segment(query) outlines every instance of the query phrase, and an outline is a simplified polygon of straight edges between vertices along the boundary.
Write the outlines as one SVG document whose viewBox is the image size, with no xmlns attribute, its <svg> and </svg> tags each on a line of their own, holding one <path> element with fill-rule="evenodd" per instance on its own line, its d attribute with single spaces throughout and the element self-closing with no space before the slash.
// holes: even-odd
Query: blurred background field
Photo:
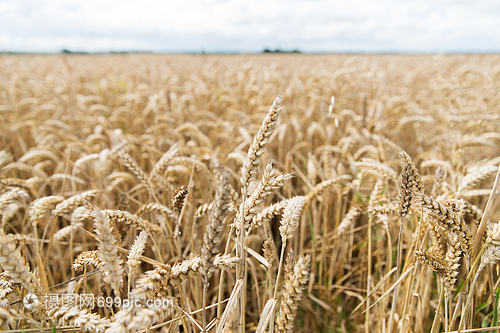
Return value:
<svg viewBox="0 0 500 333">
<path fill-rule="evenodd" d="M 14 187 L 27 193 L 1 206 L 3 231 L 10 236 L 33 271 L 36 267 L 50 288 L 79 275 L 71 267 L 78 253 L 96 249 L 98 243 L 80 228 L 67 229 L 68 235 L 57 232 L 75 223 L 70 211 L 54 216 L 54 205 L 45 207 L 34 230 L 29 209 L 35 200 L 52 195 L 67 199 L 90 190 L 96 190 L 88 200 L 101 209 L 118 209 L 137 214 L 159 228 L 169 223 L 177 228 L 174 251 L 166 234 L 159 232 L 155 244 L 148 243 L 145 256 L 173 265 L 200 253 L 208 219 L 196 215 L 198 209 L 214 199 L 219 170 L 228 170 L 234 193 L 241 194 L 240 169 L 254 137 L 275 98 L 280 96 L 283 108 L 266 149 L 260 171 L 270 161 L 277 170 L 295 175 L 273 195 L 266 198 L 259 210 L 288 197 L 307 196 L 296 234 L 288 246 L 297 256 L 310 255 L 313 263 L 295 323 L 296 332 L 387 332 L 392 296 L 384 298 L 366 313 L 361 313 L 394 285 L 394 275 L 388 275 L 395 266 L 400 215 L 373 212 L 374 206 L 387 207 L 398 203 L 402 168 L 398 154 L 403 148 L 415 162 L 428 194 L 448 200 L 463 200 L 470 206 L 465 219 L 474 234 L 496 173 L 494 168 L 473 184 L 464 185 L 464 177 L 478 168 L 498 166 L 500 149 L 500 55 L 359 55 L 297 54 L 185 55 L 141 54 L 103 55 L 0 55 L 0 194 L 5 200 Z M 430 268 L 415 261 L 416 234 L 422 211 L 418 207 L 408 216 L 402 233 L 403 271 L 416 264 L 399 291 L 393 327 L 403 331 L 430 332 L 439 302 L 441 281 Z M 253 256 L 249 256 L 245 332 L 255 331 L 265 302 L 271 297 L 277 272 L 277 261 L 269 269 Z M 496 265 L 485 270 L 475 290 L 471 328 L 495 325 L 495 294 L 500 275 Z M 195 274 L 169 292 L 188 313 L 202 308 L 202 280 Z M 263 242 L 270 236 L 280 253 L 279 216 L 271 218 L 248 235 L 248 247 L 263 256 Z M 164 217 L 152 210 L 144 212 L 144 204 L 153 203 L 153 192 L 161 205 L 172 208 L 170 198 L 181 185 L 190 187 L 182 214 Z M 140 176 L 120 160 L 118 152 L 124 150 L 147 176 L 151 176 L 160 158 L 175 148 L 176 152 L 148 191 Z M 138 232 L 138 226 L 118 225 L 121 248 L 130 249 Z M 12 317 L 10 328 L 35 327 L 44 317 Z M 207 297 L 209 305 L 217 303 L 219 272 L 211 278 Z M 234 269 L 228 271 L 222 287 L 224 298 L 229 297 L 236 280 Z M 424 248 L 432 247 L 431 235 L 424 229 L 418 238 Z M 112 292 L 92 279 L 90 291 L 106 295 Z M 224 245 L 236 212 L 232 210 L 222 232 Z M 42 244 L 43 271 L 37 263 L 36 242 Z M 178 320 L 157 330 L 177 332 L 180 324 Z M 112 322 L 114 309 L 93 311 Z M 454 292 L 464 279 L 465 266 L 462 262 Z M 461 308 L 456 294 L 451 300 L 450 309 Z M 93 224 L 86 220 L 80 227 L 93 233 Z M 140 273 L 153 269 L 148 261 L 139 267 Z M 56 316 L 49 319 L 65 325 L 75 325 Z M 434 329 L 445 330 L 440 315 Z M 193 325 L 183 322 L 184 330 L 196 331 Z M 209 318 L 216 318 L 216 308 L 209 308 Z M 21 296 L 14 291 L 9 294 L 13 302 Z M 68 292 L 67 283 L 56 291 Z M 499 220 L 496 209 L 490 220 Z M 444 175 L 438 183 L 438 167 Z M 199 312 L 194 319 L 202 322 Z M 11 306 L 22 312 L 19 304 Z"/>
</svg>

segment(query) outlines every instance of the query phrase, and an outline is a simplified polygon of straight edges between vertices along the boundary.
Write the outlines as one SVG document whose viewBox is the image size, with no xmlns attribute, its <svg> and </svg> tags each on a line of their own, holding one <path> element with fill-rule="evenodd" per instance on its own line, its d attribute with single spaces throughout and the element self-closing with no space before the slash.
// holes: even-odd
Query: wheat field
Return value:
<svg viewBox="0 0 500 333">
<path fill-rule="evenodd" d="M 500 159 L 500 57 L 496 55 L 311 55 L 289 54 L 253 55 L 5 55 L 0 56 L 0 317 L 0 328 L 14 332 L 72 331 L 121 332 L 468 332 L 497 329 L 500 289 L 500 230 L 497 188 Z"/>
</svg>

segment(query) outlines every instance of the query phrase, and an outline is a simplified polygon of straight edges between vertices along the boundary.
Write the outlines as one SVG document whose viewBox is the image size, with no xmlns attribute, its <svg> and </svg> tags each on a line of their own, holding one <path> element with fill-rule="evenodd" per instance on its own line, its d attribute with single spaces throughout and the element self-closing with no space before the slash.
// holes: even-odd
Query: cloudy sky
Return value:
<svg viewBox="0 0 500 333">
<path fill-rule="evenodd" d="M 31 52 L 58 52 L 63 49 L 74 51 L 100 52 L 113 51 L 199 52 L 259 52 L 266 48 L 288 50 L 297 49 L 306 52 L 500 52 L 500 1 L 496 0 L 420 0 L 416 1 L 394 0 L 206 0 L 17 0 L 0 0 L 0 51 Z"/>
</svg>

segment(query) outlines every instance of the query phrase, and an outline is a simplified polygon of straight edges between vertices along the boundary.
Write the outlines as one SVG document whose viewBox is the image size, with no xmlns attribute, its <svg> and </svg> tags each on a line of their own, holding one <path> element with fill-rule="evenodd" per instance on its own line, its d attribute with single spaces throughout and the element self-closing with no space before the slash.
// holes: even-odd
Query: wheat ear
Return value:
<svg viewBox="0 0 500 333">
<path fill-rule="evenodd" d="M 171 200 L 172 208 L 174 211 L 179 212 L 181 211 L 184 204 L 184 202 L 189 192 L 189 190 L 186 186 L 182 185 L 176 190 L 172 196 Z"/>
<path fill-rule="evenodd" d="M 287 240 L 292 238 L 294 233 L 297 228 L 300 216 L 304 207 L 306 199 L 304 196 L 297 196 L 290 199 L 287 206 L 284 210 L 282 219 L 280 223 L 281 225 L 279 229 L 282 240 L 285 246 Z"/>
<path fill-rule="evenodd" d="M 276 320 L 276 327 L 278 332 L 293 332 L 294 321 L 302 295 L 302 292 L 306 287 L 309 275 L 311 264 L 311 259 L 309 255 L 308 256 L 299 258 L 295 264 L 292 271 L 286 272 L 285 276 L 283 292 L 279 314 Z"/>
<path fill-rule="evenodd" d="M 349 209 L 348 213 L 345 215 L 338 227 L 336 233 L 337 236 L 340 236 L 344 234 L 344 233 L 347 229 L 357 218 L 361 213 L 362 212 L 360 208 L 354 205 L 352 205 Z"/>
<path fill-rule="evenodd" d="M 46 196 L 48 197 L 43 197 L 35 200 L 31 206 L 28 212 L 29 217 L 35 231 L 38 224 L 48 206 L 56 205 L 64 201 L 64 197 L 58 196 Z"/>
<path fill-rule="evenodd" d="M 176 214 L 169 208 L 163 205 L 155 203 L 149 203 L 143 205 L 139 207 L 135 213 L 135 215 L 140 216 L 148 212 L 162 212 L 166 214 L 169 218 L 174 219 L 176 218 Z"/>
<path fill-rule="evenodd" d="M 13 188 L 8 191 L 0 196 L 0 214 L 3 214 L 4 208 L 11 204 L 15 202 L 20 202 L 18 201 L 24 202 L 28 200 L 30 196 L 29 195 L 24 189 L 18 188 Z"/>
<path fill-rule="evenodd" d="M 101 267 L 103 263 L 99 256 L 99 250 L 94 250 L 92 251 L 87 251 L 80 253 L 74 261 L 72 267 L 72 269 L 78 272 L 83 271 L 85 267 L 85 266 L 90 265 L 94 266 L 96 269 Z"/>
<path fill-rule="evenodd" d="M 135 332 L 141 329 L 147 328 L 149 331 L 149 327 L 156 323 L 165 319 L 172 315 L 177 302 L 175 298 L 169 297 L 155 297 L 150 300 L 150 304 L 154 304 L 152 306 L 138 305 L 134 302 L 129 306 L 124 308 L 115 314 L 114 319 L 105 333 L 118 333 Z"/>
<path fill-rule="evenodd" d="M 224 220 L 228 214 L 229 202 L 230 202 L 229 179 L 229 174 L 227 172 L 223 174 L 218 186 L 215 198 L 209 212 L 209 219 L 206 232 L 204 235 L 204 241 L 202 247 L 202 256 L 201 273 L 208 279 L 214 270 L 213 262 L 215 257 L 218 252 L 219 244 L 221 240 L 224 227 Z"/>
<path fill-rule="evenodd" d="M 91 200 L 100 190 L 94 189 L 95 190 L 90 190 L 73 196 L 67 199 L 56 205 L 56 206 L 52 212 L 52 216 L 60 216 L 65 214 L 69 214 L 71 211 L 77 207 L 82 206 L 85 200 Z"/>
<path fill-rule="evenodd" d="M 139 258 L 144 251 L 146 246 L 146 242 L 148 238 L 148 233 L 143 229 L 137 237 L 129 253 L 127 262 L 128 272 L 128 277 L 129 283 L 128 285 L 130 293 L 130 283 L 131 279 L 135 277 L 138 268 L 140 264 Z"/>
<path fill-rule="evenodd" d="M 268 164 L 261 180 L 257 188 L 245 202 L 245 208 L 243 211 L 243 217 L 242 219 L 240 211 L 237 216 L 236 221 L 244 220 L 244 225 L 243 229 L 248 231 L 251 222 L 259 210 L 264 201 L 264 199 L 275 191 L 283 186 L 285 182 L 291 178 L 292 174 L 280 174 L 274 177 L 274 170 L 271 164 Z M 240 227 L 238 222 L 237 230 L 239 231 Z"/>
<path fill-rule="evenodd" d="M 469 258 L 473 247 L 473 237 L 469 227 L 465 222 L 462 215 L 457 213 L 450 207 L 438 200 L 432 198 L 418 191 L 413 192 L 419 200 L 421 205 L 435 218 L 436 222 L 446 229 L 454 231 L 458 235 L 462 250 Z"/>
<path fill-rule="evenodd" d="M 123 151 L 118 151 L 118 155 L 122 163 L 138 178 L 140 182 L 148 186 L 148 188 L 152 189 L 151 182 L 150 184 L 149 179 L 146 174 L 137 164 L 132 158 L 131 156 Z"/>
<path fill-rule="evenodd" d="M 9 277 L 8 272 L 9 271 L 5 271 L 1 273 L 0 274 L 0 308 L 7 308 L 10 304 L 9 299 L 7 298 L 15 289 L 15 281 L 14 281 Z"/>
<path fill-rule="evenodd" d="M 272 106 L 262 123 L 262 124 L 252 143 L 248 152 L 248 156 L 241 168 L 241 173 L 242 175 L 240 180 L 243 187 L 248 187 L 251 182 L 255 179 L 261 161 L 261 157 L 265 151 L 265 147 L 272 133 L 282 107 L 280 108 L 281 98 L 277 97 L 274 101 Z"/>
<path fill-rule="evenodd" d="M 31 272 L 29 266 L 25 263 L 20 251 L 16 247 L 12 241 L 5 235 L 0 235 L 0 264 L 3 269 L 9 271 L 9 277 L 14 281 L 21 284 L 28 291 L 32 293 L 39 292 L 40 283 L 38 278 Z"/>
<path fill-rule="evenodd" d="M 281 252 L 280 259 L 273 298 L 277 298 L 278 286 L 282 270 L 285 250 L 287 244 L 287 240 L 292 238 L 294 233 L 297 228 L 300 216 L 305 205 L 306 197 L 302 196 L 297 196 L 290 199 L 287 206 L 284 210 L 283 215 L 279 229 L 282 240 Z"/>
<path fill-rule="evenodd" d="M 6 309 L 2 307 L 0 307 L 0 327 L 4 325 L 14 324 L 14 320 L 22 318 L 21 317 L 21 315 L 14 309 L 10 308 Z"/>
<path fill-rule="evenodd" d="M 483 166 L 483 167 L 471 169 L 469 173 L 465 176 L 463 178 L 457 190 L 457 195 L 461 195 L 465 192 L 472 189 L 476 186 L 483 180 L 495 174 L 498 170 L 498 166 Z"/>
<path fill-rule="evenodd" d="M 50 309 L 47 313 L 47 315 L 57 321 L 59 325 L 71 326 L 75 326 L 87 331 L 99 332 L 103 332 L 109 324 L 109 319 L 101 318 L 98 314 L 92 313 L 87 309 L 83 309 L 76 307 L 58 307 Z"/>
<path fill-rule="evenodd" d="M 99 258 L 103 263 L 101 267 L 103 274 L 103 280 L 112 287 L 116 295 L 120 295 L 123 282 L 123 275 L 124 271 L 123 266 L 123 262 L 118 253 L 118 249 L 119 243 L 113 232 L 114 228 L 107 215 L 98 210 L 99 211 L 94 211 L 94 225 L 96 234 L 99 241 Z"/>
</svg>

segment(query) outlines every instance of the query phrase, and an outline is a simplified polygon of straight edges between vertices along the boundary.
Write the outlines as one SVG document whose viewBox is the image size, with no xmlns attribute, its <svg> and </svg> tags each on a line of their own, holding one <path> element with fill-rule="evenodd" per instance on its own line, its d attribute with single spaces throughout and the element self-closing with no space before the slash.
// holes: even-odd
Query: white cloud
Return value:
<svg viewBox="0 0 500 333">
<path fill-rule="evenodd" d="M 56 52 L 64 48 L 83 51 L 138 50 L 165 51 L 231 51 L 261 51 L 264 47 L 326 52 L 351 51 L 374 52 L 387 51 L 414 52 L 453 51 L 485 52 L 500 51 L 500 5 L 497 1 L 481 0 L 477 1 L 423 0 L 418 1 L 380 0 L 326 1 L 272 0 L 234 1 L 212 0 L 161 1 L 109 0 L 19 0 L 15 1 L 5 1 L 0 4 L 0 51 Z"/>
</svg>

